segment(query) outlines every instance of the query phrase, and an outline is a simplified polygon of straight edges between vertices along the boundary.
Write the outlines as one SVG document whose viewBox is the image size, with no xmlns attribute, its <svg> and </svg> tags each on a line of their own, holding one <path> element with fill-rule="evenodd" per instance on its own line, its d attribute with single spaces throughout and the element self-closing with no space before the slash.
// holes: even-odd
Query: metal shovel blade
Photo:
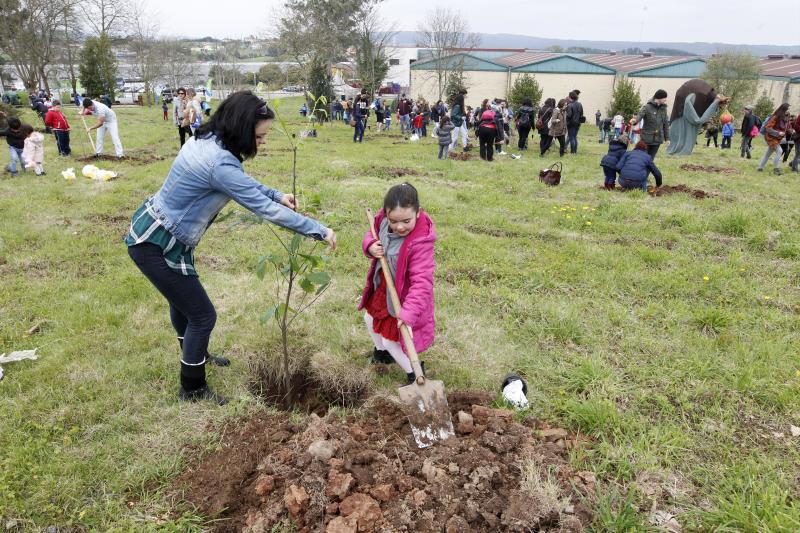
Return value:
<svg viewBox="0 0 800 533">
<path fill-rule="evenodd" d="M 414 439 L 419 448 L 425 448 L 453 436 L 454 432 L 451 415 L 445 394 L 443 382 L 425 379 L 423 385 L 416 382 L 398 389 L 400 401 L 410 424 Z"/>
</svg>

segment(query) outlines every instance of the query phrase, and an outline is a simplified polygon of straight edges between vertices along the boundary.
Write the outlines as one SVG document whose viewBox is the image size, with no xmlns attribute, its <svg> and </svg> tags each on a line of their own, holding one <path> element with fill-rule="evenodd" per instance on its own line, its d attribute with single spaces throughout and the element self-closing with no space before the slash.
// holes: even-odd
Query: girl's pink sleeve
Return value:
<svg viewBox="0 0 800 533">
<path fill-rule="evenodd" d="M 408 262 L 408 275 L 409 289 L 404 300 L 398 317 L 413 329 L 433 299 L 433 287 L 435 266 L 433 242 L 420 247 L 414 251 Z"/>
<path fill-rule="evenodd" d="M 369 258 L 373 258 L 369 253 L 368 249 L 377 239 L 374 238 L 371 231 L 367 231 L 363 239 L 362 244 L 362 250 L 365 256 Z"/>
</svg>

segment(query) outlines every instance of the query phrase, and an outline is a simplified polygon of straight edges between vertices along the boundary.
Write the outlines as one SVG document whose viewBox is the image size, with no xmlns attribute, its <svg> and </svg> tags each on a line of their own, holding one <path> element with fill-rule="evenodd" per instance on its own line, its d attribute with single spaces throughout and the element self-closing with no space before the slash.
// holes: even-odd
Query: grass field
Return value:
<svg viewBox="0 0 800 533">
<path fill-rule="evenodd" d="M 415 184 L 438 229 L 436 287 L 437 341 L 424 358 L 449 389 L 474 388 L 497 391 L 504 375 L 513 369 L 527 375 L 532 415 L 597 437 L 596 445 L 572 454 L 574 467 L 596 472 L 602 491 L 596 505 L 595 531 L 646 531 L 653 504 L 675 515 L 685 531 L 800 531 L 800 437 L 792 437 L 791 425 L 800 426 L 799 198 L 800 175 L 756 173 L 756 161 L 739 160 L 738 152 L 700 148 L 687 160 L 658 155 L 666 184 L 683 184 L 717 194 L 704 200 L 679 193 L 657 198 L 599 190 L 601 146 L 591 125 L 582 128 L 580 156 L 564 157 L 564 184 L 547 189 L 537 179 L 538 170 L 556 159 L 525 152 L 519 161 L 498 156 L 495 162 L 437 160 L 434 139 L 405 143 L 396 131 L 387 135 L 368 130 L 363 145 L 352 144 L 352 129 L 338 124 L 300 146 L 298 169 L 304 205 L 316 205 L 323 221 L 338 232 L 340 247 L 329 263 L 334 285 L 299 324 L 297 334 L 308 347 L 364 366 L 371 347 L 356 306 L 367 264 L 360 251 L 365 207 L 379 208 L 386 188 L 405 179 Z M 275 301 L 270 287 L 255 276 L 257 258 L 279 246 L 264 225 L 236 224 L 237 215 L 212 225 L 197 251 L 199 272 L 220 316 L 210 346 L 235 360 L 231 369 L 210 369 L 209 381 L 233 401 L 226 407 L 177 403 L 178 347 L 169 324 L 166 304 L 128 259 L 122 239 L 134 209 L 162 184 L 178 146 L 175 128 L 160 119 L 160 108 L 118 110 L 122 140 L 129 155 L 161 155 L 165 159 L 141 166 L 134 161 L 100 164 L 121 172 L 115 182 L 63 181 L 60 171 L 83 163 L 60 158 L 48 137 L 44 176 L 0 177 L 0 353 L 38 347 L 40 360 L 8 364 L 0 388 L 0 526 L 14 520 L 25 531 L 56 525 L 103 531 L 200 531 L 204 520 L 169 497 L 166 487 L 191 458 L 185 448 L 214 449 L 220 421 L 264 408 L 248 392 L 248 360 L 278 350 L 277 327 L 260 325 L 259 315 Z M 273 133 L 263 154 L 245 165 L 261 181 L 285 191 L 290 185 L 291 160 L 285 139 Z M 677 167 L 684 162 L 737 168 L 734 174 L 686 172 Z M 89 149 L 71 108 L 72 146 L 76 157 Z M 376 378 L 377 388 L 391 391 L 402 377 L 398 371 Z M 755 155 L 763 154 L 764 142 L 757 138 Z M 231 202 L 224 212 L 244 210 Z M 397 178 L 398 168 L 412 174 Z M 39 333 L 25 333 L 39 323 Z"/>
</svg>

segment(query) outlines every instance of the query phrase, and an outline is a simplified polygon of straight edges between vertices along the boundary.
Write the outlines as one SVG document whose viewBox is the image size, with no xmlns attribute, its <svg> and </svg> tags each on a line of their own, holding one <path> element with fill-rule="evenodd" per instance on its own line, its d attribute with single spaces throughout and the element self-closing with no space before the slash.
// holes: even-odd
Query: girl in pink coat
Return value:
<svg viewBox="0 0 800 533">
<path fill-rule="evenodd" d="M 435 328 L 433 287 L 435 265 L 434 258 L 435 228 L 431 218 L 420 208 L 417 190 L 410 184 L 405 183 L 391 187 L 385 196 L 383 209 L 375 217 L 374 224 L 379 236 L 378 240 L 374 239 L 371 232 L 367 232 L 362 243 L 362 250 L 371 262 L 359 309 L 365 311 L 364 318 L 374 345 L 372 363 L 397 362 L 407 374 L 408 383 L 413 383 L 415 377 L 399 331 L 400 324 L 405 323 L 411 331 L 416 351 L 420 354 L 433 343 Z M 402 309 L 395 310 L 388 295 L 379 260 L 380 256 L 385 256 L 390 267 Z"/>
</svg>

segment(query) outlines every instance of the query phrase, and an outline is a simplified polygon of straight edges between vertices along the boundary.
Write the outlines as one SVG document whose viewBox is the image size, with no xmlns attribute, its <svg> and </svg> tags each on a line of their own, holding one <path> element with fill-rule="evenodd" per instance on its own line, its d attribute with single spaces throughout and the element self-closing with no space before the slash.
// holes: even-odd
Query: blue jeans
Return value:
<svg viewBox="0 0 800 533">
<path fill-rule="evenodd" d="M 627 190 L 630 189 L 639 189 L 647 193 L 647 189 L 648 181 L 646 180 L 642 181 L 638 181 L 626 179 L 620 176 L 618 180 L 620 187 Z"/>
<path fill-rule="evenodd" d="M 354 142 L 362 142 L 365 128 L 364 119 L 357 119 L 355 125 L 354 130 L 354 134 L 353 138 Z"/>
<path fill-rule="evenodd" d="M 607 133 L 605 130 L 601 129 L 600 132 L 599 138 L 599 142 L 601 143 L 605 142 Z"/>
<path fill-rule="evenodd" d="M 577 138 L 578 132 L 580 125 L 576 126 L 568 126 L 567 131 L 568 129 L 568 143 L 570 147 L 570 154 L 576 154 L 577 152 L 578 142 Z"/>
<path fill-rule="evenodd" d="M 19 164 L 22 171 L 24 171 L 24 164 L 22 160 L 22 156 L 23 150 L 9 145 L 10 164 L 7 167 L 11 174 L 13 175 L 17 174 L 17 164 Z"/>
<path fill-rule="evenodd" d="M 400 123 L 401 133 L 405 133 L 407 131 L 411 129 L 410 113 L 405 115 L 400 115 Z"/>
</svg>

